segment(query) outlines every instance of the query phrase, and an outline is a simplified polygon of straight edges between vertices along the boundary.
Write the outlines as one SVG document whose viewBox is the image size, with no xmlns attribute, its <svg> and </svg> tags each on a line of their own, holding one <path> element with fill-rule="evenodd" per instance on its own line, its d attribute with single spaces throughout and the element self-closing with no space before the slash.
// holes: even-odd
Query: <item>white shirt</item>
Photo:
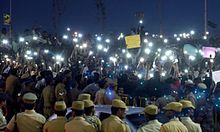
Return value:
<svg viewBox="0 0 220 132">
<path fill-rule="evenodd" d="M 146 125 L 145 125 L 141 127 L 136 131 L 138 132 L 159 132 L 160 130 L 160 126 L 161 128 L 162 123 L 161 123 L 156 119 L 154 120 L 149 121 Z"/>
<path fill-rule="evenodd" d="M 181 117 L 180 120 L 181 118 L 181 122 L 185 125 L 188 130 L 188 132 L 202 132 L 200 125 L 201 124 L 195 123 L 193 122 L 190 117 Z"/>
</svg>

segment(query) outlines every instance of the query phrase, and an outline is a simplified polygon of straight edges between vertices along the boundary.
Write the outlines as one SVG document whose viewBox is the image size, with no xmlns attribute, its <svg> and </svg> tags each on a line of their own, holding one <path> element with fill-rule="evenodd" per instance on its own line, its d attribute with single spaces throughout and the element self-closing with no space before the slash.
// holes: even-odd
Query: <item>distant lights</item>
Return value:
<svg viewBox="0 0 220 132">
<path fill-rule="evenodd" d="M 131 54 L 129 53 L 127 53 L 126 57 L 129 58 L 131 58 Z"/>
<path fill-rule="evenodd" d="M 106 43 L 110 43 L 110 39 L 106 39 L 105 41 Z"/>
<path fill-rule="evenodd" d="M 68 36 L 67 35 L 63 35 L 63 39 L 68 39 Z"/>
<path fill-rule="evenodd" d="M 73 38 L 73 42 L 78 42 L 78 39 L 77 38 Z"/>
<path fill-rule="evenodd" d="M 68 28 L 67 27 L 67 31 L 70 31 L 72 29 Z"/>
<path fill-rule="evenodd" d="M 44 49 L 44 53 L 46 53 L 46 54 L 50 51 L 46 49 L 45 51 Z"/>
<path fill-rule="evenodd" d="M 203 35 L 203 39 L 206 40 L 207 38 L 206 34 L 204 37 Z"/>
<path fill-rule="evenodd" d="M 142 57 L 140 59 L 141 64 L 142 63 L 143 63 L 145 59 Z"/>
<path fill-rule="evenodd" d="M 153 43 L 151 42 L 150 41 L 148 45 L 151 47 L 153 46 Z"/>
<path fill-rule="evenodd" d="M 139 24 L 143 24 L 143 20 L 139 20 Z"/>
<path fill-rule="evenodd" d="M 164 39 L 164 43 L 168 43 L 168 39 Z"/>
<path fill-rule="evenodd" d="M 10 42 L 6 39 L 3 39 L 2 42 L 4 44 L 8 44 Z"/>
<path fill-rule="evenodd" d="M 145 51 L 146 54 L 150 54 L 150 52 L 151 52 L 149 48 L 146 48 Z"/>
<path fill-rule="evenodd" d="M 147 43 L 148 43 L 148 39 L 144 39 L 144 42 Z"/>
<path fill-rule="evenodd" d="M 19 40 L 19 42 L 24 42 L 26 40 L 22 37 L 20 37 Z"/>
<path fill-rule="evenodd" d="M 102 50 L 103 46 L 100 44 L 97 46 L 98 50 Z"/>
<path fill-rule="evenodd" d="M 175 39 L 178 41 L 182 40 L 178 37 Z"/>
<path fill-rule="evenodd" d="M 195 33 L 194 29 L 193 31 L 192 29 L 190 32 L 191 35 L 194 35 Z"/>
<path fill-rule="evenodd" d="M 96 39 L 99 41 L 103 40 L 102 39 L 99 35 Z"/>
<path fill-rule="evenodd" d="M 39 38 L 37 36 L 33 36 L 33 40 L 37 40 Z"/>
</svg>

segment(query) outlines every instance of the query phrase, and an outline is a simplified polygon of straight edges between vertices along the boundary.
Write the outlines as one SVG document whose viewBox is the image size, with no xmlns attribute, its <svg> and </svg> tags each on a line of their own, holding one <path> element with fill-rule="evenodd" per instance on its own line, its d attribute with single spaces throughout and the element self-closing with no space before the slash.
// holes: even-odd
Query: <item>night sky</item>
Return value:
<svg viewBox="0 0 220 132">
<path fill-rule="evenodd" d="M 138 21 L 135 17 L 135 12 L 143 11 L 145 15 L 144 20 L 144 25 L 147 30 L 155 33 L 159 32 L 158 0 L 104 0 L 105 5 L 106 9 L 106 14 L 105 31 L 110 32 L 128 32 L 131 27 L 137 26 Z M 163 26 L 166 34 L 180 33 L 178 32 L 188 31 L 192 29 L 198 32 L 203 32 L 204 14 L 204 0 L 163 0 Z M 41 25 L 45 29 L 49 31 L 53 31 L 52 22 L 53 11 L 52 8 L 52 0 L 12 0 L 13 4 L 12 15 L 14 32 L 18 32 L 22 31 L 27 28 L 31 28 L 33 24 L 34 25 Z M 58 30 L 60 33 L 64 32 L 67 27 L 71 27 L 74 31 L 89 32 L 96 33 L 101 31 L 101 27 L 97 20 L 97 12 L 95 0 L 63 0 L 64 2 L 62 12 L 63 13 L 59 21 L 59 26 Z M 220 0 L 208 0 L 208 19 L 220 26 Z M 9 11 L 9 0 L 0 0 L 0 15 L 2 16 L 3 13 Z M 1 16 L 0 22 L 3 23 Z M 2 24 L 0 24 L 0 28 L 2 28 Z"/>
</svg>

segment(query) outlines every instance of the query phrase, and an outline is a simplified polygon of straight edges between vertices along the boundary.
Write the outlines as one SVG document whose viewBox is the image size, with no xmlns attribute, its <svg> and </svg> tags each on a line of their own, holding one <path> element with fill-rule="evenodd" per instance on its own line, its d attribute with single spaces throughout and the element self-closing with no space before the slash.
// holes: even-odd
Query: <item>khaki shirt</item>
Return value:
<svg viewBox="0 0 220 132">
<path fill-rule="evenodd" d="M 5 116 L 4 117 L 1 107 L 0 109 L 0 132 L 3 132 L 7 125 L 7 122 Z"/>
<path fill-rule="evenodd" d="M 101 122 L 99 118 L 95 116 L 85 116 L 85 120 L 95 128 L 97 132 L 101 131 Z"/>
<path fill-rule="evenodd" d="M 43 132 L 64 132 L 64 126 L 67 121 L 67 118 L 65 117 L 56 117 L 58 118 L 51 121 L 46 122 L 45 126 L 44 124 Z"/>
<path fill-rule="evenodd" d="M 19 132 L 41 132 L 43 128 L 43 126 L 46 120 L 44 116 L 38 113 L 37 113 L 33 110 L 25 110 L 25 112 L 19 113 L 18 112 L 16 120 Z M 13 117 L 8 124 L 7 127 L 10 131 L 13 131 L 14 129 L 15 116 L 13 116 Z"/>
<path fill-rule="evenodd" d="M 129 127 L 127 127 L 124 121 L 123 121 L 118 117 L 114 115 L 112 115 L 106 119 L 102 121 L 102 125 L 101 130 L 103 132 L 126 132 L 131 131 Z"/>
<path fill-rule="evenodd" d="M 160 130 L 160 126 L 161 128 L 162 123 L 161 123 L 156 119 L 154 120 L 149 121 L 146 125 L 145 125 L 141 127 L 136 131 L 138 132 L 159 132 Z"/>
<path fill-rule="evenodd" d="M 181 118 L 181 122 L 185 125 L 188 130 L 188 132 L 202 132 L 200 125 L 201 124 L 195 123 L 193 122 L 190 117 L 181 117 L 180 120 Z"/>
<path fill-rule="evenodd" d="M 19 81 L 18 77 L 14 76 L 15 75 L 10 75 L 6 80 L 5 88 L 5 92 L 11 96 L 16 96 L 14 95 L 13 95 L 15 91 L 18 92 L 20 91 L 16 90 L 16 88 L 21 88 L 21 85 Z"/>
<path fill-rule="evenodd" d="M 66 123 L 64 128 L 65 132 L 94 132 L 96 131 L 95 128 L 86 121 L 84 121 L 86 120 L 82 117 L 77 116 L 79 117 L 74 117 L 73 120 L 69 121 L 71 122 Z"/>
<path fill-rule="evenodd" d="M 54 91 L 53 87 L 49 86 L 48 86 L 44 88 L 42 92 L 43 99 L 44 103 L 44 107 L 53 107 L 51 105 L 56 101 L 52 99 L 54 99 Z"/>
<path fill-rule="evenodd" d="M 160 131 L 161 132 L 188 132 L 187 128 L 180 122 L 178 118 L 174 118 L 172 119 L 167 123 L 161 126 Z"/>
<path fill-rule="evenodd" d="M 67 103 L 67 92 L 65 88 L 65 85 L 62 83 L 58 83 L 55 88 L 55 92 L 56 100 L 59 101 L 63 100 L 64 101 Z"/>
</svg>

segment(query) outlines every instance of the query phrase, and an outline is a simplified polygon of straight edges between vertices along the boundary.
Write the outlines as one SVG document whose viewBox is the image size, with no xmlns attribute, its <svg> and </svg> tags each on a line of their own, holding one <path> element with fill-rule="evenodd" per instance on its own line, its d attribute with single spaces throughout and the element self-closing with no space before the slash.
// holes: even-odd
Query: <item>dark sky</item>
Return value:
<svg viewBox="0 0 220 132">
<path fill-rule="evenodd" d="M 106 22 L 105 27 L 107 32 L 128 32 L 131 27 L 136 26 L 138 22 L 135 18 L 135 12 L 143 11 L 145 15 L 144 20 L 144 24 L 145 28 L 152 32 L 159 32 L 158 0 L 103 0 L 106 8 Z M 193 29 L 198 32 L 199 31 L 203 31 L 204 13 L 204 0 L 163 0 L 163 23 L 164 30 L 167 34 L 171 34 L 186 31 Z M 13 4 L 12 12 L 13 22 L 13 27 L 15 32 L 23 31 L 25 28 L 29 28 L 35 24 L 40 25 L 47 30 L 52 31 L 52 18 L 53 14 L 52 5 L 52 0 L 12 0 Z M 59 21 L 59 32 L 63 32 L 68 26 L 77 31 L 86 32 L 93 32 L 93 33 L 101 31 L 101 27 L 97 20 L 97 11 L 96 7 L 95 0 L 59 0 L 64 2 L 62 10 L 63 14 Z M 208 0 L 208 10 L 209 20 L 214 22 L 220 26 L 220 0 Z M 9 11 L 9 0 L 0 0 L 0 16 L 5 12 Z M 2 18 L 1 16 L 0 21 L 2 24 Z M 3 26 L 0 24 L 0 28 Z"/>
</svg>

